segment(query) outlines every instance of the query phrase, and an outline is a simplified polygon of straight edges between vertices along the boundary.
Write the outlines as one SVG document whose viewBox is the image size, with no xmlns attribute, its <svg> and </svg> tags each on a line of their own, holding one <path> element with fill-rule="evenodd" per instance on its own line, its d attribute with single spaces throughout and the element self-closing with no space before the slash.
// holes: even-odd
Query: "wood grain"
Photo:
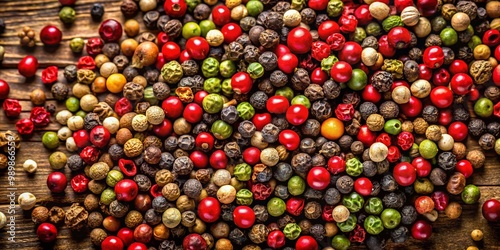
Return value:
<svg viewBox="0 0 500 250">
<path fill-rule="evenodd" d="M 40 87 L 47 92 L 48 103 L 55 103 L 59 110 L 64 109 L 64 105 L 53 100 L 49 89 L 40 82 L 41 69 L 53 65 L 60 67 L 59 80 L 65 82 L 62 68 L 69 64 L 75 64 L 79 56 L 72 53 L 69 48 L 69 41 L 75 37 L 89 38 L 97 36 L 98 23 L 91 20 L 89 13 L 94 0 L 78 0 L 75 8 L 77 12 L 77 22 L 69 26 L 62 24 L 57 17 L 60 6 L 57 0 L 38 0 L 18 1 L 0 0 L 0 18 L 5 20 L 8 30 L 0 36 L 0 45 L 4 46 L 7 52 L 0 68 L 0 78 L 10 83 L 11 89 L 10 97 L 21 100 L 22 110 L 21 118 L 27 118 L 32 107 L 29 97 L 31 91 Z M 481 217 L 480 206 L 488 198 L 500 198 L 500 165 L 496 156 L 489 153 L 484 167 L 477 170 L 469 182 L 480 186 L 482 196 L 478 205 L 465 205 L 462 217 L 458 220 L 450 220 L 443 213 L 433 225 L 434 233 L 430 241 L 424 242 L 411 240 L 403 244 L 388 243 L 387 249 L 463 249 L 470 245 L 474 245 L 468 234 L 475 228 L 483 230 L 485 237 L 484 241 L 476 245 L 482 249 L 500 249 L 500 226 L 496 224 L 489 224 Z M 82 202 L 85 196 L 75 194 L 69 186 L 66 190 L 66 194 L 61 196 L 52 195 L 45 184 L 47 175 L 52 171 L 48 163 L 48 158 L 51 152 L 43 147 L 41 139 L 45 131 L 55 131 L 61 127 L 54 122 L 44 128 L 37 128 L 33 136 L 23 138 L 20 149 L 16 155 L 16 195 L 26 192 L 31 192 L 37 197 L 40 205 L 68 207 L 74 202 Z M 38 242 L 35 233 L 35 226 L 31 221 L 29 212 L 23 212 L 17 205 L 15 211 L 16 233 L 16 243 L 9 243 L 6 230 L 0 230 L 0 249 L 94 249 L 88 238 L 88 232 L 74 233 L 64 227 L 60 228 L 58 239 L 54 245 L 43 245 Z M 17 33 L 23 26 L 28 25 L 38 33 L 46 24 L 53 24 L 61 28 L 64 34 L 62 44 L 55 48 L 45 48 L 39 41 L 34 49 L 20 48 Z M 26 79 L 17 73 L 17 63 L 27 54 L 35 55 L 39 59 L 40 69 L 35 77 Z M 6 213 L 9 207 L 7 171 L 0 171 L 0 211 Z M 114 18 L 122 22 L 124 21 L 119 9 L 121 0 L 105 1 L 106 13 L 103 19 Z M 0 131 L 15 130 L 16 119 L 9 119 L 0 111 Z M 36 174 L 28 175 L 22 169 L 22 163 L 29 158 L 37 161 L 38 167 Z M 478 148 L 477 144 L 471 141 L 467 144 L 470 149 Z M 60 150 L 70 155 L 61 144 Z M 71 173 L 66 169 L 66 176 L 71 179 Z M 452 197 L 454 201 L 461 197 Z M 354 247 L 359 250 L 365 247 Z"/>
</svg>

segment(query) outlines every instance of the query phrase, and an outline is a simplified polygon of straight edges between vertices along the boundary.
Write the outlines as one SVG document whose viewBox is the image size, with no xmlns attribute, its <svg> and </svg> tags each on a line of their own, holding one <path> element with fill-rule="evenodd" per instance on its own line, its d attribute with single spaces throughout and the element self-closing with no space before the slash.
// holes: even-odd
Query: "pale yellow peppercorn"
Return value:
<svg viewBox="0 0 500 250">
<path fill-rule="evenodd" d="M 146 111 L 146 116 L 149 123 L 153 125 L 157 125 L 163 122 L 163 121 L 165 117 L 165 113 L 161 107 L 157 106 L 150 106 Z"/>
<path fill-rule="evenodd" d="M 37 164 L 34 160 L 28 159 L 23 164 L 23 169 L 27 172 L 31 174 L 31 173 L 35 173 L 37 169 Z"/>
<path fill-rule="evenodd" d="M 229 185 L 224 185 L 218 189 L 217 194 L 217 198 L 221 203 L 225 204 L 229 204 L 233 202 L 236 196 L 236 190 L 233 186 Z"/>
<path fill-rule="evenodd" d="M 225 3 L 226 7 L 230 9 L 231 9 L 241 4 L 243 2 L 240 0 L 226 0 Z"/>
<path fill-rule="evenodd" d="M 139 132 L 143 132 L 147 130 L 149 125 L 148 120 L 146 116 L 142 114 L 137 114 L 132 120 L 132 127 L 135 131 Z"/>
<path fill-rule="evenodd" d="M 476 229 L 471 232 L 471 238 L 475 241 L 479 241 L 483 240 L 483 238 L 484 236 L 482 231 L 478 229 Z"/>
<path fill-rule="evenodd" d="M 19 195 L 18 199 L 18 203 L 20 207 L 24 210 L 29 210 L 33 208 L 36 204 L 36 198 L 32 193 L 26 192 Z"/>
<path fill-rule="evenodd" d="M 67 121 L 67 125 L 70 130 L 75 131 L 82 129 L 84 125 L 84 121 L 82 117 L 78 116 L 71 116 Z"/>
<path fill-rule="evenodd" d="M 124 145 L 124 152 L 127 157 L 135 157 L 140 155 L 143 151 L 143 144 L 140 139 L 134 138 L 132 138 L 128 140 L 127 141 Z"/>
</svg>

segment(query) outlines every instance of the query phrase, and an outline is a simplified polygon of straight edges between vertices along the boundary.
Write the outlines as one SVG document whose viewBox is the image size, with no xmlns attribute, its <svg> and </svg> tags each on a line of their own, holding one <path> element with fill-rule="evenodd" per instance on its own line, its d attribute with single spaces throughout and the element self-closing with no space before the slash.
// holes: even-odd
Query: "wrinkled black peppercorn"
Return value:
<svg viewBox="0 0 500 250">
<path fill-rule="evenodd" d="M 92 6 L 90 13 L 92 17 L 93 20 L 97 21 L 101 20 L 105 12 L 105 9 L 103 4 L 99 3 L 94 3 Z"/>
<path fill-rule="evenodd" d="M 442 168 L 447 171 L 452 170 L 455 168 L 457 161 L 456 157 L 453 153 L 449 152 L 442 152 L 444 153 L 440 153 L 438 157 L 438 166 Z"/>
<path fill-rule="evenodd" d="M 469 132 L 472 136 L 478 137 L 482 135 L 485 131 L 486 130 L 486 126 L 483 120 L 481 119 L 473 119 L 469 122 L 468 126 Z"/>
</svg>

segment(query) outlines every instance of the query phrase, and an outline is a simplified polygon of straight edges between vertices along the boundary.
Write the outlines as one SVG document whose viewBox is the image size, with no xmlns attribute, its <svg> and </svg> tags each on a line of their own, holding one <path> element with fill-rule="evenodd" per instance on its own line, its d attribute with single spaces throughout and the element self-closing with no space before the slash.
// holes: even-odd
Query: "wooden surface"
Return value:
<svg viewBox="0 0 500 250">
<path fill-rule="evenodd" d="M 6 32 L 0 36 L 0 45 L 4 46 L 6 50 L 5 58 L 0 68 L 0 79 L 6 80 L 11 86 L 10 97 L 22 100 L 23 111 L 21 118 L 29 117 L 31 106 L 29 99 L 29 94 L 33 89 L 41 88 L 46 91 L 48 99 L 53 99 L 49 91 L 40 81 L 40 69 L 34 78 L 26 79 L 18 74 L 16 67 L 20 59 L 29 54 L 35 55 L 39 61 L 41 69 L 51 65 L 63 67 L 68 64 L 75 63 L 79 55 L 74 55 L 69 49 L 69 40 L 75 37 L 90 38 L 98 35 L 97 30 L 99 23 L 92 21 L 89 14 L 93 0 L 78 0 L 76 6 L 77 22 L 70 26 L 65 26 L 58 20 L 58 13 L 60 6 L 57 0 L 32 0 L 16 1 L 0 0 L 0 18 L 4 19 L 8 26 Z M 434 224 L 434 233 L 430 241 L 424 242 L 411 240 L 404 244 L 389 244 L 388 249 L 464 249 L 474 244 L 481 249 L 500 249 L 500 224 L 493 225 L 486 222 L 481 216 L 480 207 L 485 200 L 491 198 L 500 198 L 500 165 L 497 157 L 490 153 L 484 168 L 478 170 L 468 182 L 479 186 L 483 194 L 478 205 L 465 205 L 462 216 L 459 220 L 450 220 L 444 214 L 440 214 L 440 218 Z M 61 196 L 52 196 L 45 184 L 46 177 L 51 171 L 48 162 L 49 151 L 42 146 L 41 138 L 45 130 L 57 130 L 59 126 L 52 122 L 48 127 L 37 129 L 34 135 L 23 139 L 21 146 L 16 155 L 16 172 L 15 179 L 16 197 L 23 192 L 31 192 L 37 197 L 40 205 L 68 207 L 72 202 L 81 202 L 84 196 L 74 194 L 69 186 L 66 190 L 66 194 Z M 29 212 L 23 212 L 16 204 L 15 211 L 16 232 L 15 243 L 9 243 L 6 229 L 0 230 L 0 249 L 39 249 L 43 248 L 36 238 L 34 225 L 31 221 Z M 46 49 L 39 41 L 36 48 L 32 50 L 27 50 L 20 47 L 17 33 L 24 25 L 28 25 L 36 31 L 37 36 L 42 27 L 48 24 L 53 24 L 61 28 L 63 32 L 63 41 L 60 46 L 55 49 Z M 70 231 L 63 227 L 60 231 L 57 242 L 53 245 L 45 246 L 45 249 L 94 249 L 85 234 L 72 235 Z M 7 170 L 0 170 L 0 210 L 6 214 L 9 206 L 7 176 Z M 119 6 L 121 1 L 105 1 L 106 13 L 103 19 L 114 18 L 120 21 L 124 20 L 120 12 Z M 28 159 L 32 159 L 38 162 L 38 169 L 35 175 L 27 175 L 22 168 L 22 163 Z M 14 125 L 17 119 L 12 120 L 5 117 L 4 113 L 0 111 L 0 131 L 15 130 Z M 482 229 L 485 235 L 484 241 L 479 243 L 473 243 L 469 236 L 472 229 Z M 477 148 L 477 144 L 469 143 L 469 149 Z M 59 71 L 59 79 L 63 81 L 62 70 Z M 60 103 L 58 110 L 62 109 Z M 68 170 L 66 174 L 70 178 Z M 65 151 L 62 145 L 61 150 Z M 51 100 L 47 101 L 57 103 Z"/>
</svg>

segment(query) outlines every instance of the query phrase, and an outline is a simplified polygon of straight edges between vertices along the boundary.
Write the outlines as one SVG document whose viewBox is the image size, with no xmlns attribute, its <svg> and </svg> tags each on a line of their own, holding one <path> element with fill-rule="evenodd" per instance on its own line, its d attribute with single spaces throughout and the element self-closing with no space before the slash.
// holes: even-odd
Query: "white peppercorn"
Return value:
<svg viewBox="0 0 500 250">
<path fill-rule="evenodd" d="M 109 116 L 111 117 L 106 117 L 103 122 L 103 126 L 111 133 L 109 134 L 114 134 L 118 131 L 120 127 L 119 120 L 115 117 Z"/>
<path fill-rule="evenodd" d="M 26 172 L 31 173 L 35 173 L 37 169 L 37 163 L 33 160 L 30 159 L 26 160 L 23 164 L 23 168 Z"/>
<path fill-rule="evenodd" d="M 73 132 L 67 127 L 65 125 L 58 130 L 57 135 L 60 141 L 65 141 L 70 137 L 71 137 Z"/>
<path fill-rule="evenodd" d="M 453 149 L 454 144 L 454 140 L 452 136 L 448 134 L 442 134 L 442 136 L 440 140 L 438 141 L 438 145 L 439 149 L 445 151 L 449 151 Z"/>
<path fill-rule="evenodd" d="M 56 120 L 59 124 L 64 125 L 66 125 L 69 118 L 73 116 L 73 114 L 68 110 L 60 110 L 56 115 Z"/>
<path fill-rule="evenodd" d="M 32 193 L 26 192 L 19 195 L 18 199 L 18 203 L 20 207 L 24 210 L 29 210 L 33 208 L 36 204 L 36 198 Z"/>
<path fill-rule="evenodd" d="M 7 224 L 7 218 L 5 214 L 1 212 L 0 213 L 0 229 L 4 228 Z"/>
<path fill-rule="evenodd" d="M 214 184 L 220 187 L 220 186 L 227 185 L 229 184 L 231 179 L 231 175 L 229 171 L 224 169 L 218 169 L 213 175 L 212 180 Z"/>
<path fill-rule="evenodd" d="M 70 130 L 75 131 L 82 129 L 84 125 L 84 121 L 82 117 L 78 116 L 71 116 L 67 121 L 67 125 Z"/>
<path fill-rule="evenodd" d="M 79 149 L 78 148 L 75 141 L 73 137 L 70 137 L 66 139 L 66 144 L 65 142 L 66 149 L 70 152 L 75 152 Z"/>
<path fill-rule="evenodd" d="M 372 144 L 369 149 L 369 153 L 370 159 L 374 162 L 380 162 L 387 158 L 388 153 L 388 149 L 386 145 L 380 142 L 376 142 Z"/>
</svg>

